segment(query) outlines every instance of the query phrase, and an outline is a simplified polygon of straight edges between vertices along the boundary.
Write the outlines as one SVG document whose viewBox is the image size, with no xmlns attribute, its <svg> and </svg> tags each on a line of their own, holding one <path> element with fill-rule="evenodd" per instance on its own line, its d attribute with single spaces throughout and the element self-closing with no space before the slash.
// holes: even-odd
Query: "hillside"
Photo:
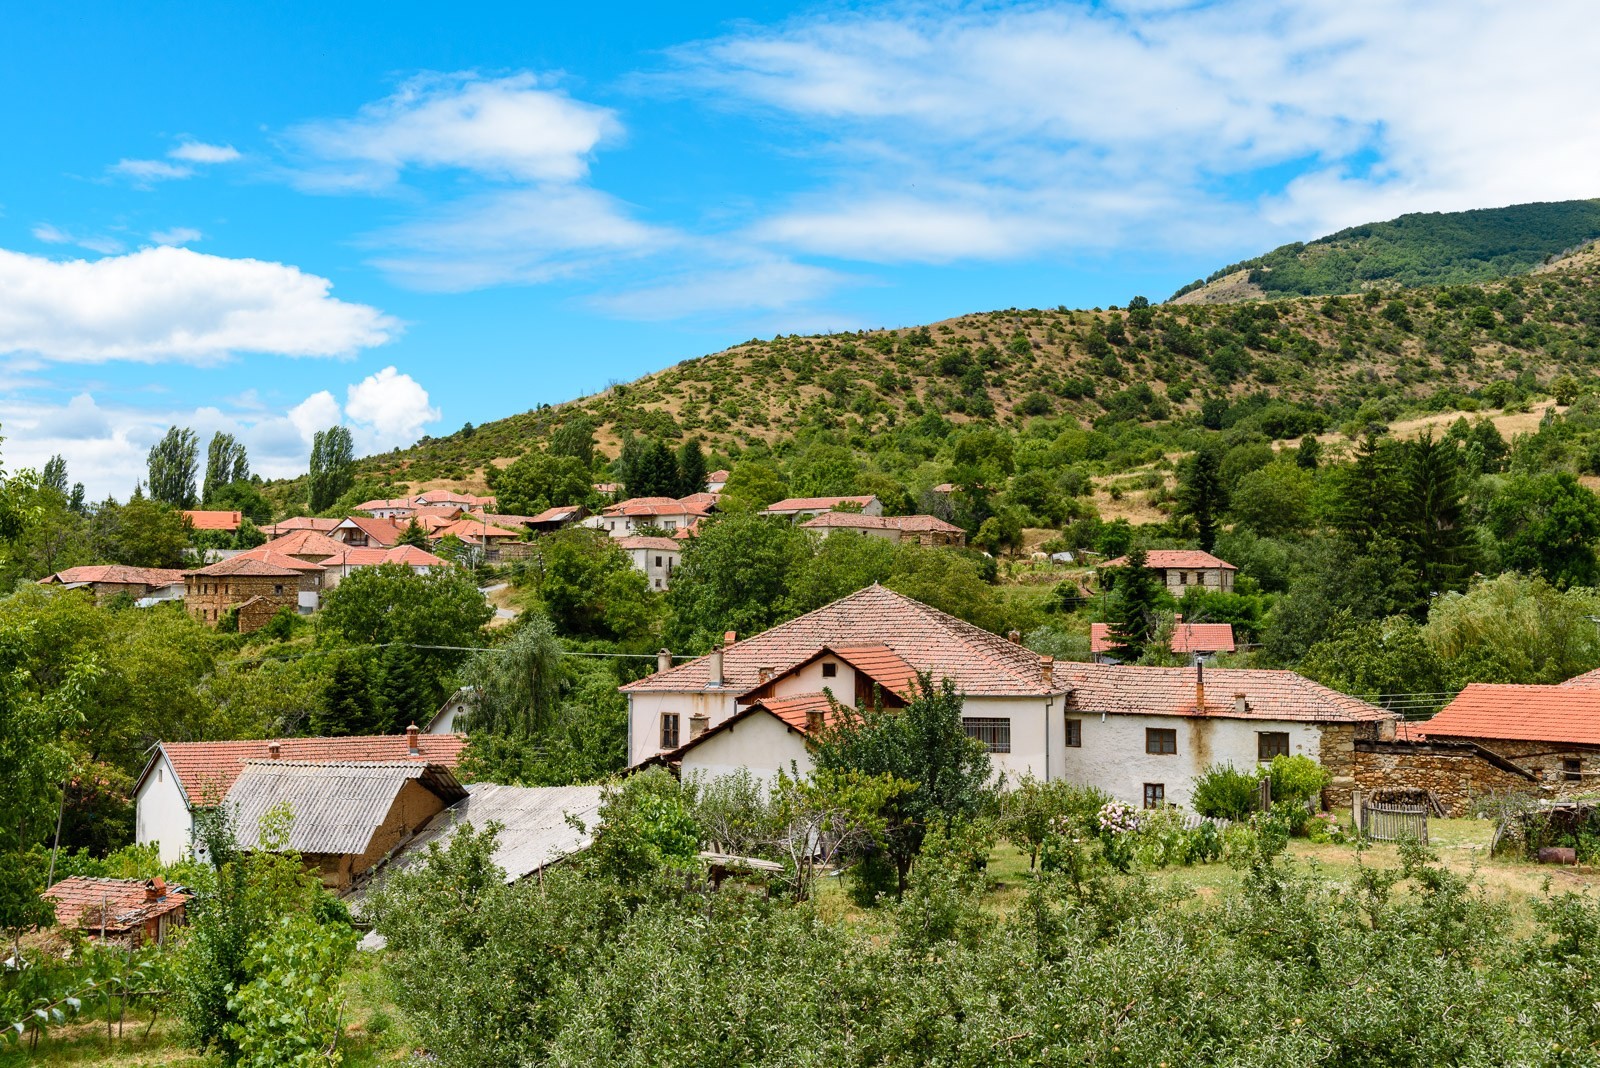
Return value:
<svg viewBox="0 0 1600 1068">
<path fill-rule="evenodd" d="M 1416 213 L 1345 229 L 1309 243 L 1290 243 L 1256 258 L 1230 265 L 1181 289 L 1171 300 L 1181 303 L 1211 303 L 1252 298 L 1356 293 L 1373 286 L 1442 285 L 1489 281 L 1522 274 L 1600 237 L 1600 199 L 1528 204 L 1451 213 Z"/>
<path fill-rule="evenodd" d="M 444 485 L 481 489 L 487 470 L 544 443 L 559 423 L 582 414 L 594 422 L 601 454 L 614 457 L 624 434 L 650 435 L 674 444 L 695 434 L 722 458 L 752 449 L 788 452 L 794 443 L 826 438 L 868 454 L 882 447 L 887 433 L 981 421 L 1019 428 L 1035 417 L 1070 417 L 1056 426 L 1080 425 L 1104 431 L 1127 449 L 1094 458 L 1102 471 L 1125 470 L 1157 458 L 1196 429 L 1249 425 L 1276 439 L 1398 418 L 1401 413 L 1503 406 L 1566 373 L 1588 374 L 1600 355 L 1600 291 L 1593 256 L 1558 270 L 1489 284 L 1415 288 L 1384 294 L 1206 305 L 1170 305 L 1088 311 L 1016 309 L 974 314 L 913 329 L 753 340 L 566 404 L 544 407 L 360 461 L 364 481 L 418 489 Z M 301 498 L 300 479 L 268 486 L 269 496 L 284 504 Z M 916 456 L 895 457 L 903 475 Z"/>
</svg>

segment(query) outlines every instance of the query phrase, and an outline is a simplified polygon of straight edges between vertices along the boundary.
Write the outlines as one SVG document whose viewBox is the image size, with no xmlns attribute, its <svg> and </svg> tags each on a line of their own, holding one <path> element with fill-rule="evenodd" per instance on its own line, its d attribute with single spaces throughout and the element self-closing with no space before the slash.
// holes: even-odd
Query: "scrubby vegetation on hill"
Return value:
<svg viewBox="0 0 1600 1068">
<path fill-rule="evenodd" d="M 1600 200 L 1577 200 L 1448 213 L 1412 213 L 1389 221 L 1350 227 L 1309 243 L 1293 242 L 1258 257 L 1227 266 L 1179 290 L 1174 299 L 1243 270 L 1249 282 L 1270 296 L 1350 294 L 1375 286 L 1449 285 L 1490 281 L 1520 274 L 1600 236 Z"/>
</svg>

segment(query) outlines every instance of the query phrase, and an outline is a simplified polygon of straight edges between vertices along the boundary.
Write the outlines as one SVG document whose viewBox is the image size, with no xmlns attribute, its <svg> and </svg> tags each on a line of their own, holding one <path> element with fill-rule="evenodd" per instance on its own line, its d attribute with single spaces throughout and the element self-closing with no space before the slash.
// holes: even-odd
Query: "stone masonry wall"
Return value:
<svg viewBox="0 0 1600 1068">
<path fill-rule="evenodd" d="M 1470 815 L 1474 798 L 1494 791 L 1535 792 L 1541 788 L 1533 779 L 1497 762 L 1492 755 L 1472 745 L 1460 743 L 1396 741 L 1361 741 L 1354 746 L 1353 769 L 1355 781 L 1366 794 L 1385 787 L 1430 790 L 1439 800 L 1447 816 L 1458 817 Z"/>
<path fill-rule="evenodd" d="M 1600 780 L 1600 750 L 1556 742 L 1513 741 L 1490 739 L 1474 739 L 1478 744 L 1522 768 L 1535 778 L 1543 790 L 1553 796 L 1564 796 L 1593 789 Z M 1568 769 L 1566 761 L 1577 761 L 1576 779 Z"/>
</svg>

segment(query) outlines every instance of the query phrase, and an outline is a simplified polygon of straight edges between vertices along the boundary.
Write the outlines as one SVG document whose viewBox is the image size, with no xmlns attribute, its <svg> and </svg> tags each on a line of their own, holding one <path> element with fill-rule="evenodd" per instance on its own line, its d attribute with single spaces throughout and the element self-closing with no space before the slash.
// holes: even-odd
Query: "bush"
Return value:
<svg viewBox="0 0 1600 1068">
<path fill-rule="evenodd" d="M 1231 763 L 1209 766 L 1197 780 L 1192 797 L 1192 803 L 1196 812 L 1203 816 L 1238 821 L 1243 819 L 1256 809 L 1259 796 L 1260 774 L 1235 769 Z"/>
<path fill-rule="evenodd" d="M 249 1068 L 309 1068 L 340 1063 L 335 1049 L 342 1006 L 338 993 L 339 981 L 357 941 L 348 925 L 320 923 L 310 915 L 285 916 L 268 936 L 255 944 L 245 966 L 254 977 L 229 997 L 228 1008 L 237 1021 L 229 1024 L 226 1032 L 239 1049 L 236 1064 Z"/>
<path fill-rule="evenodd" d="M 1296 804 L 1303 808 L 1314 799 L 1320 799 L 1321 793 L 1331 779 L 1331 772 L 1305 755 L 1279 756 L 1274 757 L 1269 769 L 1272 797 L 1275 806 L 1280 803 Z"/>
</svg>

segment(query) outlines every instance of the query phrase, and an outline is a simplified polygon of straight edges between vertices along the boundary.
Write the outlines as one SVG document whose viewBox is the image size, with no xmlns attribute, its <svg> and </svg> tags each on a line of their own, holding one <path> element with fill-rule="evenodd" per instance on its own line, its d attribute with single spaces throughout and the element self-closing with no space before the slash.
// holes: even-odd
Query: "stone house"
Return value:
<svg viewBox="0 0 1600 1068">
<path fill-rule="evenodd" d="M 190 616 L 215 625 L 229 609 L 237 609 L 239 632 L 247 633 L 263 627 L 282 607 L 297 608 L 304 567 L 292 567 L 240 554 L 203 568 L 185 573 L 185 603 Z"/>
<path fill-rule="evenodd" d="M 459 734 L 424 734 L 410 730 L 400 735 L 236 741 L 159 743 L 135 784 L 136 840 L 140 845 L 156 844 L 164 865 L 181 859 L 190 850 L 194 810 L 214 807 L 226 796 L 248 761 L 274 759 L 322 762 L 365 763 L 421 762 L 455 768 L 466 740 Z"/>
<path fill-rule="evenodd" d="M 824 537 L 839 533 L 880 538 L 894 543 L 915 542 L 924 546 L 964 546 L 966 534 L 962 528 L 931 515 L 885 516 L 854 512 L 828 511 L 811 517 L 799 525 Z"/>
<path fill-rule="evenodd" d="M 635 568 L 645 574 L 652 590 L 664 590 L 669 587 L 672 574 L 681 561 L 683 546 L 681 542 L 671 537 L 651 536 L 631 536 L 617 539 L 615 544 L 628 555 Z"/>
<path fill-rule="evenodd" d="M 1471 684 L 1431 719 L 1410 726 L 1409 735 L 1433 743 L 1471 743 L 1524 771 L 1545 793 L 1562 796 L 1594 789 L 1600 777 L 1600 679 L 1586 674 L 1559 685 Z"/>
<path fill-rule="evenodd" d="M 1201 550 L 1148 550 L 1147 567 L 1156 572 L 1170 594 L 1179 600 L 1190 587 L 1198 587 L 1211 592 L 1232 592 L 1237 567 Z M 1102 573 L 1128 565 L 1128 557 L 1122 556 L 1099 565 Z"/>
<path fill-rule="evenodd" d="M 657 529 L 671 533 L 686 529 L 710 514 L 710 507 L 703 501 L 680 500 L 664 497 L 643 497 L 629 499 L 606 507 L 601 512 L 582 521 L 584 526 L 603 531 L 614 539 L 628 537 L 641 530 Z"/>
<path fill-rule="evenodd" d="M 185 594 L 185 573 L 182 569 L 145 568 L 120 565 L 90 565 L 66 569 L 40 580 L 41 584 L 54 585 L 69 589 L 84 589 L 90 592 L 98 604 L 122 594 L 126 594 L 136 600 L 182 600 Z"/>
<path fill-rule="evenodd" d="M 865 515 L 882 516 L 884 508 L 881 500 L 872 495 L 844 496 L 784 499 L 773 503 L 761 510 L 760 514 L 786 517 L 798 522 L 824 513 L 838 510 L 844 506 Z"/>
<path fill-rule="evenodd" d="M 449 766 L 418 761 L 374 762 L 327 762 L 269 759 L 248 761 L 223 799 L 233 816 L 238 842 L 247 850 L 266 840 L 275 811 L 287 811 L 291 819 L 286 840 L 281 847 L 298 853 L 306 866 L 318 872 L 324 886 L 340 893 L 422 829 L 436 815 L 468 795 Z"/>
</svg>

